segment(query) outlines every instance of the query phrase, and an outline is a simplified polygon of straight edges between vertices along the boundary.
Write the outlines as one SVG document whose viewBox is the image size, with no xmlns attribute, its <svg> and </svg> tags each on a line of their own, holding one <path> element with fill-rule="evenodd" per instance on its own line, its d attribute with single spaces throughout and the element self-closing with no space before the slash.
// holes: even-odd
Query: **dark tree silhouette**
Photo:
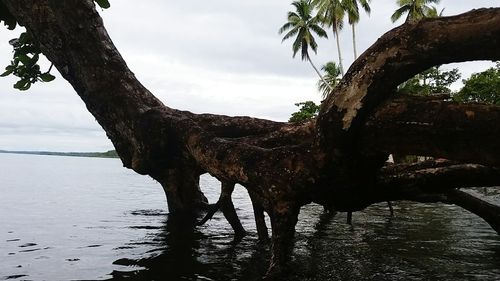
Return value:
<svg viewBox="0 0 500 281">
<path fill-rule="evenodd" d="M 232 214 L 231 192 L 234 184 L 239 183 L 247 189 L 253 201 L 259 230 L 263 238 L 268 234 L 262 215 L 264 210 L 270 215 L 272 231 L 272 257 L 267 277 L 272 278 L 286 266 L 293 243 L 294 229 L 301 206 L 315 202 L 339 211 L 356 211 L 378 202 L 405 200 L 457 204 L 485 219 L 496 231 L 500 233 L 500 208 L 464 193 L 458 189 L 470 186 L 500 186 L 500 141 L 500 107 L 495 105 L 459 104 L 433 97 L 401 96 L 394 95 L 397 86 L 421 71 L 440 64 L 473 60 L 500 60 L 500 9 L 480 9 L 457 16 L 428 19 L 406 24 L 385 34 L 356 60 L 339 84 L 323 103 L 317 119 L 298 124 L 275 122 L 247 117 L 230 117 L 181 111 L 165 106 L 140 83 L 129 69 L 110 39 L 92 0 L 2 0 L 11 13 L 39 45 L 42 52 L 70 83 L 111 139 L 125 167 L 158 180 L 166 192 L 170 211 L 174 213 L 190 213 L 207 206 L 206 200 L 199 188 L 199 175 L 208 172 L 223 182 L 219 207 L 224 207 L 233 226 L 241 233 L 237 220 Z M 388 165 L 385 160 L 390 153 L 432 156 L 449 159 L 430 161 L 409 165 Z"/>
</svg>

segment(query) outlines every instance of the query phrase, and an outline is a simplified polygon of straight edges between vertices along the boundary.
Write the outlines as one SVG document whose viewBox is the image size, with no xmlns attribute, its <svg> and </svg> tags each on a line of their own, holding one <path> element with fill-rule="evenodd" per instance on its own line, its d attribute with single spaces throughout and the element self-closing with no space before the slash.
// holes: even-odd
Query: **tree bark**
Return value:
<svg viewBox="0 0 500 281">
<path fill-rule="evenodd" d="M 405 155 L 423 155 L 489 165 L 500 166 L 500 157 L 496 151 L 500 151 L 500 127 L 496 124 L 500 118 L 500 106 L 473 103 L 467 104 L 460 104 L 430 97 L 403 96 L 389 100 L 378 107 L 372 115 L 368 117 L 358 139 L 361 149 L 367 151 L 378 150 Z"/>
<path fill-rule="evenodd" d="M 266 274 L 267 280 L 274 280 L 281 279 L 281 277 L 286 271 L 293 249 L 294 236 L 295 232 L 295 227 L 298 219 L 299 209 L 291 203 L 282 203 L 276 207 L 271 216 L 271 222 L 273 231 L 272 234 L 272 241 L 271 252 L 272 254 L 269 268 Z"/>
<path fill-rule="evenodd" d="M 258 199 L 253 197 L 252 193 L 249 193 L 252 204 L 252 205 L 254 212 L 254 217 L 256 224 L 256 226 L 258 237 L 260 241 L 266 241 L 269 239 L 268 230 L 265 220 L 264 209 L 260 203 Z"/>
<path fill-rule="evenodd" d="M 335 23 L 333 26 L 333 34 L 336 39 L 337 50 L 339 59 L 339 66 L 342 76 L 345 74 L 342 61 L 341 49 L 340 45 L 340 41 L 338 31 L 338 25 Z"/>
<path fill-rule="evenodd" d="M 243 227 L 234 207 L 231 196 L 234 190 L 235 184 L 230 182 L 222 182 L 221 187 L 221 193 L 219 198 L 217 202 L 209 207 L 206 216 L 196 225 L 201 225 L 205 224 L 208 220 L 212 219 L 213 216 L 219 209 L 222 210 L 224 216 L 234 230 L 237 239 L 241 238 L 245 236 L 246 232 Z"/>
<path fill-rule="evenodd" d="M 357 52 L 356 40 L 355 23 L 353 23 L 352 25 L 351 23 L 352 31 L 353 48 L 354 58 L 355 61 L 358 57 Z"/>
<path fill-rule="evenodd" d="M 199 188 L 199 175 L 206 172 L 224 182 L 223 191 L 237 182 L 249 191 L 254 208 L 259 237 L 268 236 L 262 212 L 270 214 L 272 231 L 272 257 L 269 276 L 281 271 L 288 261 L 299 207 L 314 201 L 329 209 L 350 212 L 360 210 L 376 202 L 404 200 L 455 203 L 476 213 L 497 229 L 493 209 L 454 192 L 456 188 L 470 186 L 500 186 L 500 178 L 496 166 L 500 166 L 499 127 L 500 107 L 475 104 L 460 105 L 441 100 L 406 97 L 397 98 L 393 93 L 400 83 L 431 66 L 452 62 L 500 59 L 500 9 L 481 9 L 453 17 L 443 17 L 406 24 L 387 33 L 357 59 L 339 84 L 323 103 L 318 118 L 301 124 L 291 124 L 246 117 L 233 117 L 205 114 L 199 115 L 166 107 L 137 80 L 110 40 L 92 0 L 2 0 L 9 10 L 40 45 L 42 51 L 80 96 L 113 143 L 125 167 L 158 180 L 165 189 L 171 211 L 196 212 L 199 205 L 206 205 L 206 201 Z M 449 158 L 459 162 L 438 161 L 410 166 L 390 166 L 385 163 L 390 152 Z M 228 220 L 236 221 L 233 203 L 227 206 Z"/>
<path fill-rule="evenodd" d="M 166 170 L 163 176 L 157 178 L 163 188 L 166 195 L 168 208 L 170 213 L 182 213 L 187 214 L 191 212 L 193 216 L 209 202 L 200 189 L 199 184 L 199 172 L 195 170 L 184 167 L 181 169 L 170 169 Z"/>
</svg>

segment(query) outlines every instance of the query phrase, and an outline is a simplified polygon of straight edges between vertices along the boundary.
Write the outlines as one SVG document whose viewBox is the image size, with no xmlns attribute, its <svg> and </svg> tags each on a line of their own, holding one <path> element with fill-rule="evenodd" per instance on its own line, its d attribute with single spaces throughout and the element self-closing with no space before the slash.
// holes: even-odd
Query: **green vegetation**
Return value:
<svg viewBox="0 0 500 281">
<path fill-rule="evenodd" d="M 344 72 L 340 45 L 339 33 L 343 26 L 343 22 L 345 14 L 345 9 L 342 4 L 341 0 L 313 0 L 313 4 L 318 10 L 318 16 L 321 20 L 321 24 L 327 27 L 332 28 L 333 35 L 336 39 L 338 56 L 339 56 L 339 67 L 343 76 Z"/>
<path fill-rule="evenodd" d="M 356 39 L 355 25 L 359 22 L 360 18 L 359 7 L 358 3 L 360 4 L 364 11 L 368 14 L 370 14 L 371 10 L 370 6 L 369 5 L 370 0 L 346 0 L 342 1 L 345 10 L 346 10 L 348 18 L 348 22 L 351 26 L 352 31 L 353 49 L 354 59 L 357 59 L 358 55 L 357 56 Z"/>
<path fill-rule="evenodd" d="M 314 8 L 310 1 L 300 0 L 292 3 L 295 9 L 295 12 L 288 12 L 287 21 L 279 30 L 280 35 L 281 34 L 286 32 L 282 40 L 282 42 L 290 38 L 296 36 L 292 48 L 294 57 L 300 49 L 301 53 L 301 58 L 310 62 L 311 65 L 321 79 L 323 79 L 320 73 L 312 61 L 309 55 L 309 47 L 317 54 L 317 44 L 315 39 L 313 33 L 320 37 L 327 37 L 326 31 L 319 26 L 320 18 L 316 16 L 311 16 Z"/>
<path fill-rule="evenodd" d="M 22 32 L 19 37 L 9 40 L 9 44 L 13 47 L 13 57 L 10 63 L 0 75 L 2 77 L 13 75 L 20 79 L 14 84 L 14 88 L 23 91 L 27 91 L 35 82 L 48 82 L 52 81 L 56 78 L 50 73 L 52 69 L 53 65 L 50 66 L 47 71 L 42 72 L 39 64 L 38 64 L 41 53 L 38 43 L 35 42 L 27 32 Z M 0 21 L 10 30 L 14 30 L 18 24 L 17 20 L 12 15 L 4 4 L 0 1 Z M 101 8 L 105 9 L 110 7 L 110 4 L 108 0 L 94 0 Z"/>
<path fill-rule="evenodd" d="M 319 112 L 319 105 L 317 105 L 312 101 L 307 101 L 303 102 L 297 103 L 295 105 L 299 107 L 299 111 L 292 114 L 291 119 L 290 117 L 289 122 L 302 122 L 313 118 L 317 116 Z"/>
<path fill-rule="evenodd" d="M 496 66 L 488 69 L 482 72 L 473 74 L 469 79 L 463 80 L 464 86 L 460 91 L 453 96 L 453 100 L 459 102 L 478 102 L 483 103 L 500 105 L 500 62 L 497 62 Z"/>
<path fill-rule="evenodd" d="M 418 95 L 422 95 L 424 96 L 442 94 L 451 95 L 453 91 L 449 88 L 451 84 L 457 81 L 461 76 L 456 68 L 449 71 L 443 71 L 438 67 L 433 67 L 419 74 L 401 84 L 398 88 L 398 92 L 402 94 Z"/>
<path fill-rule="evenodd" d="M 116 150 L 108 150 L 110 151 L 103 152 L 99 152 L 94 155 L 96 155 L 95 157 L 112 158 L 119 158 L 118 154 L 117 154 Z"/>
<path fill-rule="evenodd" d="M 322 66 L 322 69 L 325 73 L 322 80 L 321 78 L 318 82 L 318 91 L 322 94 L 323 98 L 327 98 L 326 97 L 332 90 L 337 84 L 340 81 L 341 73 L 340 69 L 335 62 L 331 61 L 326 64 Z"/>
<path fill-rule="evenodd" d="M 294 58 L 300 49 L 303 60 L 308 60 L 320 78 L 318 82 L 318 90 L 324 98 L 330 93 L 340 80 L 344 73 L 338 33 L 343 27 L 345 15 L 352 28 L 354 58 L 357 58 L 355 26 L 360 20 L 360 8 L 369 14 L 371 9 L 369 4 L 370 0 L 300 0 L 292 3 L 295 8 L 295 12 L 288 12 L 287 21 L 279 30 L 280 34 L 285 33 L 283 41 L 295 36 L 295 40 L 292 46 Z M 464 86 L 461 90 L 455 93 L 449 88 L 452 84 L 462 77 L 457 68 L 447 71 L 441 70 L 439 66 L 431 68 L 417 75 L 398 86 L 398 93 L 403 94 L 428 96 L 433 95 L 450 95 L 455 102 L 478 102 L 494 104 L 500 104 L 500 62 L 494 67 L 480 73 L 473 74 L 469 79 L 463 80 Z M 391 17 L 393 23 L 406 14 L 406 22 L 419 20 L 423 18 L 441 16 L 437 11 L 435 4 L 439 4 L 441 0 L 397 0 L 398 8 Z M 318 45 L 313 35 L 327 38 L 326 32 L 322 27 L 331 28 L 336 39 L 339 63 L 331 62 L 326 63 L 321 69 L 325 74 L 321 74 L 311 60 L 309 53 L 309 47 L 316 53 Z M 317 116 L 320 107 L 311 101 L 296 103 L 300 110 L 292 114 L 289 122 L 300 122 Z"/>
<path fill-rule="evenodd" d="M 111 150 L 106 152 L 60 152 L 38 151 L 16 151 L 0 150 L 0 153 L 24 154 L 37 155 L 63 156 L 81 157 L 85 157 L 108 158 L 118 158 L 118 156 L 115 150 Z"/>
<path fill-rule="evenodd" d="M 438 15 L 437 10 L 435 6 L 427 5 L 430 4 L 439 4 L 440 0 L 399 0 L 397 1 L 399 8 L 392 14 L 391 18 L 392 22 L 395 22 L 405 14 L 407 15 L 405 22 L 416 21 L 428 17 L 437 17 Z"/>
<path fill-rule="evenodd" d="M 452 100 L 463 103 L 466 102 L 475 102 L 500 105 L 500 61 L 494 66 L 482 72 L 472 74 L 470 78 L 462 80 L 464 85 L 458 92 L 454 92 L 450 89 L 450 85 L 460 79 L 461 75 L 457 69 L 453 69 L 449 71 L 443 71 L 438 67 L 431 68 L 417 75 L 400 85 L 397 93 L 415 95 L 424 95 L 422 96 L 445 94 L 451 96 Z"/>
<path fill-rule="evenodd" d="M 300 0 L 292 3 L 295 9 L 295 12 L 288 12 L 287 17 L 287 22 L 279 30 L 280 34 L 287 32 L 281 42 L 295 36 L 295 40 L 292 46 L 294 56 L 301 49 L 302 59 L 309 61 L 321 80 L 318 84 L 318 90 L 322 93 L 324 97 L 331 91 L 338 81 L 340 76 L 344 74 L 342 62 L 342 54 L 340 46 L 339 32 L 343 28 L 344 20 L 346 14 L 349 23 L 352 27 L 352 33 L 354 58 L 357 58 L 356 38 L 355 25 L 360 21 L 360 8 L 369 14 L 371 9 L 369 4 L 370 0 Z M 333 62 L 329 62 L 321 69 L 327 73 L 324 77 L 313 63 L 308 52 L 310 47 L 316 54 L 317 50 L 317 44 L 313 34 L 315 34 L 319 37 L 327 38 L 326 32 L 322 27 L 331 28 L 337 44 L 338 59 L 338 63 Z M 312 15 L 316 10 L 316 16 Z M 339 75 L 336 74 L 338 69 Z"/>
<path fill-rule="evenodd" d="M 110 7 L 110 4 L 108 0 L 94 0 L 102 9 L 106 9 Z"/>
</svg>

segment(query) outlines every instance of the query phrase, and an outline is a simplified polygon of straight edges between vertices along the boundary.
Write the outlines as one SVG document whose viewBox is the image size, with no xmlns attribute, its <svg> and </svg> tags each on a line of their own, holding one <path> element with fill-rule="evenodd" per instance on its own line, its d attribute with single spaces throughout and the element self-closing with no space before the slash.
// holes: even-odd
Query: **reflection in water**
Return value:
<svg viewBox="0 0 500 281">
<path fill-rule="evenodd" d="M 167 215 L 163 191 L 156 182 L 123 169 L 119 161 L 111 159 L 93 159 L 0 154 L 0 280 L 259 280 L 266 270 L 269 254 L 268 245 L 258 243 L 251 205 L 247 192 L 241 187 L 237 187 L 233 196 L 234 205 L 243 225 L 250 234 L 235 244 L 232 229 L 219 212 L 204 226 L 193 229 L 193 223 Z M 444 205 L 428 205 L 399 202 L 395 204 L 395 216 L 391 218 L 385 203 L 353 214 L 353 226 L 345 224 L 345 212 L 333 217 L 323 213 L 323 209 L 316 205 L 309 205 L 302 208 L 298 224 L 293 258 L 290 269 L 284 280 L 500 280 L 500 238 L 485 222 L 461 209 Z M 219 183 L 211 177 L 202 177 L 201 182 L 203 190 L 212 203 L 219 197 Z M 477 189 L 499 204 L 500 196 L 496 189 Z"/>
<path fill-rule="evenodd" d="M 353 226 L 345 225 L 345 214 L 334 215 L 323 213 L 321 207 L 314 205 L 304 207 L 298 224 L 294 255 L 290 270 L 283 280 L 498 280 L 500 276 L 500 241 L 494 232 L 488 229 L 487 225 L 457 208 L 441 205 L 419 205 L 403 202 L 396 204 L 396 215 L 391 220 L 384 204 L 372 207 L 364 212 L 355 213 Z M 172 217 L 165 218 L 163 227 L 144 240 L 154 248 L 139 259 L 121 259 L 114 262 L 125 268 L 113 271 L 111 280 L 159 280 L 167 278 L 171 280 L 259 280 L 265 272 L 269 256 L 268 245 L 259 244 L 256 235 L 252 233 L 238 243 L 234 242 L 230 229 L 225 226 L 226 222 L 219 215 L 206 229 L 196 229 L 190 224 L 181 224 Z"/>
<path fill-rule="evenodd" d="M 153 236 L 147 238 L 147 242 L 154 246 L 154 250 L 148 252 L 145 257 L 136 260 L 130 259 L 118 259 L 115 264 L 140 269 L 123 271 L 116 270 L 111 273 L 113 280 L 127 279 L 132 280 L 161 280 L 167 278 L 171 280 L 235 280 L 235 271 L 241 274 L 240 280 L 257 280 L 263 275 L 267 265 L 267 246 L 258 242 L 255 236 L 250 235 L 239 241 L 234 241 L 232 233 L 221 234 L 216 232 L 210 235 L 205 234 L 194 226 L 195 222 L 186 221 L 186 217 L 166 216 L 163 227 Z"/>
</svg>

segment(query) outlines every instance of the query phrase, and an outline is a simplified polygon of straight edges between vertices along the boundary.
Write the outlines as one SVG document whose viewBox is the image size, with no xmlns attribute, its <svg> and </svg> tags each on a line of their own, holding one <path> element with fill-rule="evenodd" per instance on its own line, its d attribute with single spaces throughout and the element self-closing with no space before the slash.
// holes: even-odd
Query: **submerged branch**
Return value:
<svg viewBox="0 0 500 281">
<path fill-rule="evenodd" d="M 465 162 L 489 165 L 500 166 L 500 127 L 497 122 L 500 118 L 500 106 L 471 103 L 463 104 L 425 97 L 409 96 L 401 96 L 390 100 L 379 106 L 367 120 L 359 135 L 360 148 L 366 151 L 376 150 L 391 153 L 418 155 L 440 157 Z"/>
<path fill-rule="evenodd" d="M 462 191 L 457 190 L 453 190 L 445 194 L 447 198 L 446 203 L 454 204 L 463 208 L 475 214 L 480 217 L 484 220 L 500 235 L 500 206 L 494 205 Z"/>
</svg>

